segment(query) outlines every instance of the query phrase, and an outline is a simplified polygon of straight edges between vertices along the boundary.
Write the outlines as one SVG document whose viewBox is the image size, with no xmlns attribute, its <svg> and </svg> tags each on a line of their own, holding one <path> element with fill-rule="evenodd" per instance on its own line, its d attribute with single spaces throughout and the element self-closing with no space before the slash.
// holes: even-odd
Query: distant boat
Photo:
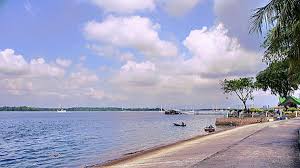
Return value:
<svg viewBox="0 0 300 168">
<path fill-rule="evenodd" d="M 172 123 L 175 125 L 173 126 L 178 126 L 185 127 L 187 125 L 184 123 L 180 124 L 176 123 Z"/>
<path fill-rule="evenodd" d="M 66 112 L 66 110 L 62 108 L 58 109 L 57 110 L 58 113 L 62 113 Z"/>
<path fill-rule="evenodd" d="M 162 107 L 161 105 L 160 110 L 161 113 L 165 112 L 165 111 Z"/>
<path fill-rule="evenodd" d="M 181 111 L 177 110 L 165 110 L 165 114 L 168 115 L 176 115 L 183 114 Z"/>
</svg>

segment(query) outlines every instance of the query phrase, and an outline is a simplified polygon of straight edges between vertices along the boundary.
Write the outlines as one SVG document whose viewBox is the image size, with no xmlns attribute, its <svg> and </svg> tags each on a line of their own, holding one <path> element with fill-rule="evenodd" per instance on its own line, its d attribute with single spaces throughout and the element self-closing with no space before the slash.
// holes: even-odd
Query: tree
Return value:
<svg viewBox="0 0 300 168">
<path fill-rule="evenodd" d="M 300 0 L 271 0 L 265 7 L 257 8 L 251 19 L 252 23 L 250 31 L 253 32 L 258 32 L 262 35 L 262 28 L 265 27 L 270 30 L 269 31 L 265 40 L 264 45 L 266 49 L 265 56 L 266 59 L 272 62 L 273 61 L 284 60 L 287 58 L 291 61 L 295 62 L 295 61 L 299 62 L 300 60 Z"/>
<path fill-rule="evenodd" d="M 274 62 L 269 65 L 269 67 L 262 71 L 257 74 L 256 79 L 256 83 L 257 87 L 265 91 L 270 90 L 272 94 L 281 96 L 282 97 L 286 98 L 291 95 L 294 91 L 298 89 L 298 87 L 297 83 L 291 80 L 289 73 L 289 65 L 287 61 L 282 61 L 278 62 Z"/>
<path fill-rule="evenodd" d="M 252 94 L 255 89 L 255 85 L 253 79 L 254 78 L 240 78 L 238 79 L 229 80 L 225 79 L 225 80 L 221 82 L 222 89 L 224 92 L 224 94 L 230 94 L 234 93 L 242 102 L 244 106 L 244 109 L 246 112 L 247 108 L 246 102 L 253 99 L 253 95 Z"/>
</svg>

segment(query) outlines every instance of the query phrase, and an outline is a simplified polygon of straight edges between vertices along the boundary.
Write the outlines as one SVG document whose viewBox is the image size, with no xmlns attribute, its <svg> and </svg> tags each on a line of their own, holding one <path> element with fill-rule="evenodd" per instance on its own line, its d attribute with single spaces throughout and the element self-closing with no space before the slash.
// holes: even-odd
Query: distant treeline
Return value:
<svg viewBox="0 0 300 168">
<path fill-rule="evenodd" d="M 110 107 L 72 107 L 70 108 L 64 108 L 65 110 L 70 111 L 158 111 L 161 109 L 159 108 L 128 108 Z M 33 107 L 23 106 L 13 107 L 3 106 L 5 107 L 0 107 L 0 111 L 56 111 L 61 108 L 47 108 Z"/>
</svg>

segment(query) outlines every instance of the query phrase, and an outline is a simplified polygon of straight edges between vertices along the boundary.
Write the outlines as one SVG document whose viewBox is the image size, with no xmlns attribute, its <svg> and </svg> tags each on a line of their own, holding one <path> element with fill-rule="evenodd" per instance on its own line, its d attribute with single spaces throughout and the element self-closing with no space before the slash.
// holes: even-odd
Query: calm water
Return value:
<svg viewBox="0 0 300 168">
<path fill-rule="evenodd" d="M 184 139 L 204 133 L 203 128 L 208 125 L 215 123 L 215 118 L 221 116 L 197 115 L 185 115 L 169 116 L 154 112 L 69 112 L 65 113 L 47 112 L 0 112 L 0 167 L 81 167 L 120 157 L 124 154 Z M 186 122 L 188 126 L 184 128 L 178 127 L 173 127 L 172 122 Z"/>
</svg>

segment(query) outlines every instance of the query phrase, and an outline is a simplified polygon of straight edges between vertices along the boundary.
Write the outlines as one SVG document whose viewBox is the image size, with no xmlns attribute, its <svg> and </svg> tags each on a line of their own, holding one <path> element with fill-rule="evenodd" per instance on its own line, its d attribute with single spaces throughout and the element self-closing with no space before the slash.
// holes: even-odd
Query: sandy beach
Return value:
<svg viewBox="0 0 300 168">
<path fill-rule="evenodd" d="M 299 161 L 298 157 L 299 152 L 297 146 L 297 131 L 300 127 L 300 120 L 294 119 L 295 120 L 268 122 L 243 126 L 209 135 L 203 136 L 198 136 L 188 140 L 169 145 L 135 153 L 131 155 L 99 165 L 93 167 L 107 167 L 121 168 L 129 167 L 131 168 L 156 167 L 238 167 L 292 167 L 299 166 Z M 282 152 L 282 156 L 278 155 Z"/>
</svg>

